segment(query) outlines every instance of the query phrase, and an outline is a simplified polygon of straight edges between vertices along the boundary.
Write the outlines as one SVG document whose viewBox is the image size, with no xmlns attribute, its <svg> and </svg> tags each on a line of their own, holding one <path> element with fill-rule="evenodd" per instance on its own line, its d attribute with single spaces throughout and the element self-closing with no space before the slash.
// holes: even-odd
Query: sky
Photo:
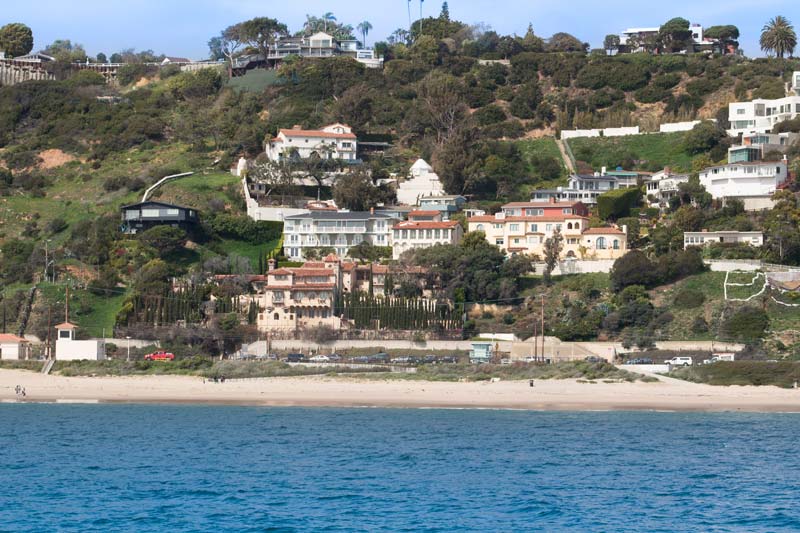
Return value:
<svg viewBox="0 0 800 533">
<path fill-rule="evenodd" d="M 36 51 L 57 39 L 67 39 L 83 45 L 92 57 L 99 52 L 110 54 L 124 49 L 153 50 L 158 54 L 203 59 L 208 55 L 207 41 L 228 25 L 257 16 L 269 16 L 286 23 L 292 32 L 300 29 L 307 14 L 319 15 L 332 11 L 339 21 L 355 26 L 366 19 L 374 26 L 367 39 L 369 45 L 378 40 L 383 40 L 397 28 L 408 28 L 408 6 L 415 20 L 420 16 L 420 0 L 352 0 L 345 2 L 310 0 L 39 0 L 32 4 L 11 0 L 2 0 L 3 6 L 0 10 L 0 26 L 10 22 L 22 22 L 33 28 Z M 719 24 L 735 24 L 741 31 L 740 43 L 746 55 L 753 57 L 762 55 L 757 44 L 761 28 L 772 16 L 783 15 L 800 27 L 800 2 L 794 0 L 708 0 L 673 0 L 650 2 L 638 0 L 449 0 L 450 17 L 470 24 L 483 23 L 501 34 L 524 34 L 530 21 L 537 35 L 547 37 L 560 30 L 571 33 L 594 48 L 601 47 L 604 36 L 631 27 L 657 26 L 673 17 L 680 16 L 707 27 Z M 441 0 L 426 0 L 421 4 L 424 16 L 437 16 L 441 7 Z"/>
</svg>

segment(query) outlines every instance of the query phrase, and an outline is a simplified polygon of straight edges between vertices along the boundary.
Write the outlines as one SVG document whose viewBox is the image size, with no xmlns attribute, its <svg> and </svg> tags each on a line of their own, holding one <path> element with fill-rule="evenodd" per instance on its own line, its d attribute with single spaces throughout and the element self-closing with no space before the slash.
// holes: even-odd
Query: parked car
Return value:
<svg viewBox="0 0 800 533">
<path fill-rule="evenodd" d="M 410 360 L 410 358 L 406 356 L 402 357 L 396 357 L 391 359 L 391 362 L 397 364 L 408 364 Z"/>
<path fill-rule="evenodd" d="M 444 364 L 457 364 L 458 362 L 458 358 L 454 356 L 447 356 L 440 358 L 440 362 Z"/>
<path fill-rule="evenodd" d="M 342 356 L 338 355 L 340 354 L 332 354 L 328 356 L 328 357 L 331 362 L 338 362 L 342 360 Z"/>
<path fill-rule="evenodd" d="M 690 357 L 674 357 L 664 362 L 667 364 L 673 366 L 689 366 L 693 365 L 693 359 Z"/>
<path fill-rule="evenodd" d="M 589 356 L 584 359 L 587 362 L 593 363 L 597 363 L 606 362 L 606 360 L 600 357 L 596 356 Z"/>
<path fill-rule="evenodd" d="M 503 365 L 508 365 L 512 364 L 512 363 L 511 359 L 507 358 L 503 358 L 505 359 L 501 359 L 500 364 Z"/>
<path fill-rule="evenodd" d="M 293 363 L 301 362 L 305 359 L 305 355 L 301 353 L 291 353 L 286 356 L 286 362 Z"/>
<path fill-rule="evenodd" d="M 325 363 L 330 362 L 330 358 L 326 355 L 319 354 L 310 358 L 311 363 L 312 362 Z"/>
<path fill-rule="evenodd" d="M 384 352 L 379 352 L 381 353 L 374 354 L 368 358 L 368 362 L 373 363 L 386 363 L 390 361 L 390 355 Z"/>
<path fill-rule="evenodd" d="M 368 356 L 357 356 L 351 360 L 355 363 L 369 363 L 370 361 L 370 357 Z"/>
<path fill-rule="evenodd" d="M 175 355 L 173 353 L 162 351 L 157 351 L 152 353 L 144 355 L 144 359 L 148 361 L 171 361 L 175 359 Z"/>
</svg>

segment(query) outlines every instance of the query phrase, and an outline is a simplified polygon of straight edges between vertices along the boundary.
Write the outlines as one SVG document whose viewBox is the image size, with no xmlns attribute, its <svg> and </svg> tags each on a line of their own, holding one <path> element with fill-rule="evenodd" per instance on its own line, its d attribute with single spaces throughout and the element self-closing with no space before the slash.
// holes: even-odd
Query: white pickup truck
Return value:
<svg viewBox="0 0 800 533">
<path fill-rule="evenodd" d="M 673 366 L 689 366 L 693 365 L 693 359 L 690 357 L 674 357 L 664 362 L 667 364 Z"/>
</svg>

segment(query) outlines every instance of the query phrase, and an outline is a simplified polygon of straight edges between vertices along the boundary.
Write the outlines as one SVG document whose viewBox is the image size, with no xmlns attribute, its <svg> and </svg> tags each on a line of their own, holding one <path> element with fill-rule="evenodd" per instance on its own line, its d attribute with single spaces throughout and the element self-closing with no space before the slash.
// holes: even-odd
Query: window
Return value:
<svg viewBox="0 0 800 533">
<path fill-rule="evenodd" d="M 553 224 L 546 224 L 546 232 L 551 232 L 553 228 Z"/>
<path fill-rule="evenodd" d="M 479 231 L 484 231 L 484 227 L 483 224 L 479 224 L 476 226 L 476 230 Z"/>
<path fill-rule="evenodd" d="M 543 216 L 544 212 L 544 210 L 543 209 L 535 208 L 528 208 L 526 209 L 525 210 L 525 215 L 528 216 Z"/>
<path fill-rule="evenodd" d="M 273 315 L 273 319 L 276 321 L 280 320 L 279 319 L 279 315 L 280 314 L 276 313 Z"/>
<path fill-rule="evenodd" d="M 520 240 L 519 238 L 515 238 L 514 240 L 514 244 L 519 244 Z"/>
<path fill-rule="evenodd" d="M 614 250 L 618 250 L 620 249 L 620 245 L 619 240 L 615 239 L 613 242 L 613 248 Z"/>
<path fill-rule="evenodd" d="M 497 240 L 496 238 L 495 244 L 498 246 L 503 246 L 504 242 L 504 239 L 500 238 L 498 238 Z"/>
<path fill-rule="evenodd" d="M 519 224 L 515 224 L 510 224 L 510 231 L 514 232 L 518 232 L 519 230 Z"/>
<path fill-rule="evenodd" d="M 533 232 L 538 232 L 538 225 L 536 224 L 531 224 L 530 227 L 530 231 Z"/>
<path fill-rule="evenodd" d="M 742 115 L 746 113 L 745 109 L 737 109 L 737 115 Z"/>
<path fill-rule="evenodd" d="M 566 208 L 562 209 L 562 211 L 563 214 L 567 214 L 569 215 L 573 214 L 573 209 L 571 208 Z"/>
<path fill-rule="evenodd" d="M 605 237 L 598 237 L 596 243 L 596 248 L 599 249 L 606 249 L 606 241 Z"/>
</svg>

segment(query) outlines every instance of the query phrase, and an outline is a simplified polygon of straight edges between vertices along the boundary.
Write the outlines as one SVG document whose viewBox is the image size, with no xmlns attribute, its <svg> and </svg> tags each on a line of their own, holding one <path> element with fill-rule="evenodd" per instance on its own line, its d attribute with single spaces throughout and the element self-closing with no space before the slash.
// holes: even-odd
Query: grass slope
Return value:
<svg viewBox="0 0 800 533">
<path fill-rule="evenodd" d="M 619 165 L 628 166 L 623 163 L 628 160 L 639 161 L 638 168 L 654 171 L 668 166 L 674 169 L 688 171 L 691 167 L 692 155 L 685 151 L 683 145 L 684 133 L 660 133 L 636 135 L 618 137 L 576 138 L 567 141 L 577 160 L 589 163 L 593 169 L 598 170 L 602 167 L 615 168 Z"/>
</svg>

